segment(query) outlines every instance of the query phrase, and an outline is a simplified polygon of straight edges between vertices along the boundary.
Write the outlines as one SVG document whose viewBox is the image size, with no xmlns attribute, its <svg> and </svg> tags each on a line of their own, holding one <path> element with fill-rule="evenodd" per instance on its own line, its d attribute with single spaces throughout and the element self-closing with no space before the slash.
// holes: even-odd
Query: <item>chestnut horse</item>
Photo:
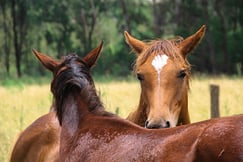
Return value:
<svg viewBox="0 0 243 162">
<path fill-rule="evenodd" d="M 58 120 L 56 116 L 56 112 L 50 112 L 47 114 L 42 116 L 36 120 L 21 133 L 12 151 L 11 155 L 10 162 L 56 162 L 58 161 L 60 141 L 60 130 L 61 128 L 59 124 Z"/>
<path fill-rule="evenodd" d="M 54 78 L 51 84 L 51 90 L 56 101 L 57 115 L 62 128 L 60 142 L 60 161 L 71 162 L 92 161 L 103 161 L 107 162 L 116 161 L 122 162 L 137 161 L 157 161 L 176 162 L 180 161 L 191 162 L 213 162 L 218 161 L 222 162 L 237 161 L 243 161 L 243 115 L 231 117 L 215 119 L 192 124 L 185 125 L 167 129 L 146 129 L 134 124 L 129 121 L 120 118 L 106 111 L 95 89 L 93 80 L 90 74 L 90 70 L 95 63 L 98 56 L 96 52 L 91 52 L 84 59 L 80 59 L 77 55 L 68 55 L 63 61 L 58 62 L 48 57 L 44 61 L 48 61 L 51 68 L 54 72 Z"/>
<path fill-rule="evenodd" d="M 10 162 L 57 162 L 59 156 L 60 136 L 60 132 L 61 128 L 58 121 L 57 116 L 56 118 L 55 101 L 51 107 L 51 108 L 49 113 L 42 116 L 36 120 L 21 133 L 12 151 Z M 54 72 L 51 66 L 49 66 L 49 62 L 44 60 L 49 57 L 47 57 L 41 53 L 40 53 L 35 50 L 32 50 L 38 59 L 42 62 L 45 67 L 54 73 Z M 102 44 L 92 51 L 98 53 L 99 53 L 102 47 Z M 88 58 L 83 58 L 86 59 Z"/>
<path fill-rule="evenodd" d="M 148 128 L 157 128 L 174 127 L 178 125 L 188 124 L 190 123 L 190 119 L 188 111 L 188 94 L 190 74 L 190 66 L 186 59 L 187 55 L 199 44 L 204 35 L 206 27 L 202 26 L 196 33 L 183 40 L 182 39 L 164 40 L 155 40 L 148 42 L 141 41 L 133 37 L 128 32 L 124 32 L 126 41 L 136 54 L 137 58 L 134 70 L 141 85 L 141 92 L 139 104 L 137 108 L 134 112 L 130 113 L 127 119 L 141 126 Z"/>
</svg>

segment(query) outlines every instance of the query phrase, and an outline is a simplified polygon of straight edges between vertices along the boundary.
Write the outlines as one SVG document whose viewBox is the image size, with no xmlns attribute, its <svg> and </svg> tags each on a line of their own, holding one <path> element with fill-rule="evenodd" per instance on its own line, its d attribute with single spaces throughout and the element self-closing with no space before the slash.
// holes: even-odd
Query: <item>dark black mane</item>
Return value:
<svg viewBox="0 0 243 162">
<path fill-rule="evenodd" d="M 81 96 L 82 94 L 82 99 L 87 101 L 88 105 L 89 105 L 88 110 L 95 113 L 104 115 L 105 113 L 103 105 L 99 98 L 99 97 L 96 92 L 93 80 L 90 74 L 90 70 L 88 66 L 76 55 L 74 54 L 70 54 L 65 57 L 64 56 L 63 62 L 59 65 L 54 73 L 54 78 L 51 85 L 51 90 L 54 96 L 56 103 L 57 110 L 57 114 L 60 124 L 61 124 L 63 112 L 64 112 L 64 101 L 67 96 L 71 93 L 78 92 Z"/>
</svg>

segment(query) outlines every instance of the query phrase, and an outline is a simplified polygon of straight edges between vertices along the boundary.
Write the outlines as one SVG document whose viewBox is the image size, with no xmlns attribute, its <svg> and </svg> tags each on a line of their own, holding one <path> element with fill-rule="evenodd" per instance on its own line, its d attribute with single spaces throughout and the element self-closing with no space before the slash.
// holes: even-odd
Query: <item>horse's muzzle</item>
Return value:
<svg viewBox="0 0 243 162">
<path fill-rule="evenodd" d="M 167 128 L 169 128 L 171 126 L 169 121 L 166 121 L 164 125 L 161 123 L 157 124 L 159 123 L 151 123 L 147 120 L 145 123 L 145 128 L 152 129 Z"/>
</svg>

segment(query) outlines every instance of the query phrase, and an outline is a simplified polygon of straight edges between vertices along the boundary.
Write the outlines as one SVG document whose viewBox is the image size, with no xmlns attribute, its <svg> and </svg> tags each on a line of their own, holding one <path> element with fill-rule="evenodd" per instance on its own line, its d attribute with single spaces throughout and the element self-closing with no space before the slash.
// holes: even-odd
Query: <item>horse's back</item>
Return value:
<svg viewBox="0 0 243 162">
<path fill-rule="evenodd" d="M 195 161 L 205 161 L 209 162 L 218 161 L 226 162 L 231 161 L 243 161 L 243 115 L 238 115 L 236 116 L 228 117 L 216 119 L 212 121 L 204 131 L 199 139 L 198 145 L 197 148 L 197 155 Z"/>
<path fill-rule="evenodd" d="M 195 154 L 195 149 L 197 142 L 198 137 L 205 127 L 205 125 L 200 125 L 199 127 L 196 125 L 189 127 L 178 127 L 173 129 L 161 130 L 151 130 L 138 127 L 126 121 L 117 119 L 111 120 L 108 126 L 106 128 L 107 120 L 97 120 L 97 119 L 93 121 L 92 125 L 95 125 L 95 129 L 92 129 L 90 125 L 84 128 L 81 135 L 79 131 L 79 138 L 68 139 L 66 138 L 62 142 L 73 141 L 73 144 L 67 152 L 59 154 L 64 161 L 103 161 L 110 162 L 117 161 L 121 162 L 136 161 L 180 161 L 193 162 Z M 62 151 L 67 149 L 67 143 L 64 148 L 61 148 Z M 88 125 L 88 122 L 83 125 Z M 89 132 L 85 132 L 86 129 Z"/>
<path fill-rule="evenodd" d="M 51 112 L 47 114 L 42 116 L 35 121 L 21 133 L 13 149 L 10 161 L 13 162 L 25 162 L 30 161 L 34 162 L 36 161 L 47 162 L 52 162 L 57 161 L 58 154 L 59 150 L 60 130 L 60 127 L 58 121 L 56 117 L 55 112 Z"/>
</svg>

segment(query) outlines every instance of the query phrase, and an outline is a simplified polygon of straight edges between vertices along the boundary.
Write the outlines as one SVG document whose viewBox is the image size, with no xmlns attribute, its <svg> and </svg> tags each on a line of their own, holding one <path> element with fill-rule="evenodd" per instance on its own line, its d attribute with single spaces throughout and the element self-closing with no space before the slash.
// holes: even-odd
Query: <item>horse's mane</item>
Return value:
<svg viewBox="0 0 243 162">
<path fill-rule="evenodd" d="M 93 80 L 90 74 L 90 70 L 84 61 L 81 60 L 77 55 L 73 54 L 68 54 L 70 55 L 65 56 L 62 63 L 60 64 L 55 72 L 56 77 L 52 80 L 51 90 L 54 96 L 56 104 L 57 111 L 57 115 L 60 123 L 61 124 L 62 119 L 62 115 L 64 111 L 64 101 L 67 96 L 71 93 L 77 92 L 78 93 L 82 96 L 82 100 L 86 100 L 88 104 L 88 111 L 89 111 L 96 114 L 97 115 L 110 115 L 110 113 L 106 112 L 104 109 L 103 103 L 100 100 L 99 96 L 97 95 Z"/>
</svg>

